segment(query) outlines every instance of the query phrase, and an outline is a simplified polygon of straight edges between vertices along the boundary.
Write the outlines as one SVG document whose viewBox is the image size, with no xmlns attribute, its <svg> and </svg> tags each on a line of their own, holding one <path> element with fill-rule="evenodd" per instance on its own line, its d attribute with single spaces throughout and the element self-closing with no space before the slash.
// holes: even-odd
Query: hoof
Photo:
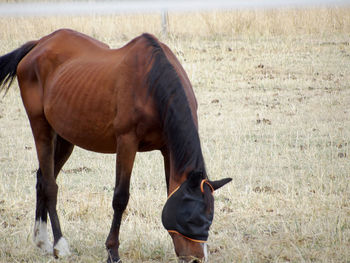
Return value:
<svg viewBox="0 0 350 263">
<path fill-rule="evenodd" d="M 61 237 L 54 247 L 53 250 L 54 257 L 57 258 L 64 257 L 70 255 L 70 252 L 68 243 L 64 237 Z"/>
<path fill-rule="evenodd" d="M 108 248 L 107 253 L 108 251 L 108 256 L 107 263 L 122 263 L 122 260 L 118 257 L 120 256 L 113 256 L 110 250 Z"/>
<path fill-rule="evenodd" d="M 122 260 L 117 258 L 118 259 L 114 258 L 116 259 L 113 259 L 109 257 L 107 261 L 107 263 L 122 263 Z"/>
<path fill-rule="evenodd" d="M 40 248 L 44 254 L 51 254 L 53 250 L 53 247 L 51 243 L 48 239 L 47 228 L 47 223 L 40 220 L 36 222 L 34 228 L 34 235 L 33 240 L 36 246 Z"/>
<path fill-rule="evenodd" d="M 35 242 L 36 246 L 43 252 L 41 253 L 47 254 L 51 254 L 53 250 L 53 247 L 51 243 L 50 242 L 36 241 Z"/>
</svg>

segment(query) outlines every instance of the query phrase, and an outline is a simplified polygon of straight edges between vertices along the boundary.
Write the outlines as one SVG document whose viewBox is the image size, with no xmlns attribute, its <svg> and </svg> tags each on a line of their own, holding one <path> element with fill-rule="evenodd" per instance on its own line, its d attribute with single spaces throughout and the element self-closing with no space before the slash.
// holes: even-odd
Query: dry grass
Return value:
<svg viewBox="0 0 350 263">
<path fill-rule="evenodd" d="M 199 103 L 200 135 L 210 178 L 233 177 L 233 182 L 216 193 L 216 214 L 209 241 L 211 262 L 350 262 L 350 93 L 350 9 L 308 9 L 300 10 L 244 11 L 177 14 L 170 14 L 170 33 L 167 39 L 161 38 L 160 15 L 31 18 L 0 19 L 0 54 L 7 53 L 28 40 L 38 38 L 58 28 L 69 27 L 91 35 L 117 48 L 139 33 L 146 31 L 156 34 L 168 44 L 181 60 L 192 81 Z M 0 262 L 56 262 L 51 256 L 42 256 L 31 242 L 35 207 L 35 172 L 37 165 L 34 143 L 17 87 L 15 85 L 0 102 Z M 57 262 L 99 262 L 106 259 L 104 244 L 110 225 L 112 213 L 111 202 L 114 178 L 115 156 L 92 153 L 76 148 L 58 180 L 60 188 L 58 209 L 63 230 L 71 246 L 72 256 Z M 131 197 L 121 228 L 121 255 L 125 262 L 176 262 L 170 238 L 161 225 L 160 216 L 166 195 L 161 155 L 157 152 L 138 154 L 132 179 Z"/>
</svg>

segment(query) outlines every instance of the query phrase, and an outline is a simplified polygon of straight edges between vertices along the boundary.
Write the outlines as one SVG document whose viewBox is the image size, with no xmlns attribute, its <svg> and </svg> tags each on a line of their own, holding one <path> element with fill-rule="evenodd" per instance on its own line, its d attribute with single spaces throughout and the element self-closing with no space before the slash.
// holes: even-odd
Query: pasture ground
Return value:
<svg viewBox="0 0 350 263">
<path fill-rule="evenodd" d="M 209 176 L 214 179 L 230 176 L 234 181 L 215 193 L 216 211 L 209 239 L 210 262 L 350 262 L 350 20 L 350 9 L 343 9 L 269 10 L 169 14 L 169 37 L 161 37 L 160 15 L 143 15 L 31 18 L 0 18 L 0 54 L 8 53 L 28 40 L 36 39 L 59 28 L 68 27 L 88 34 L 117 48 L 142 32 L 151 32 L 167 43 L 180 59 L 192 82 L 199 104 L 200 135 Z M 107 258 L 104 244 L 110 226 L 112 215 L 111 201 L 114 181 L 115 156 L 98 154 L 76 148 L 58 178 L 59 190 L 58 210 L 63 231 L 70 244 L 72 255 L 67 258 L 56 260 L 51 256 L 42 254 L 32 243 L 35 203 L 35 174 L 37 163 L 35 148 L 28 122 L 16 83 L 4 98 L 0 98 L 0 262 L 103 262 Z M 172 242 L 161 223 L 161 212 L 166 199 L 165 180 L 160 152 L 137 154 L 131 185 L 131 198 L 122 223 L 120 252 L 124 262 L 176 262 Z"/>
</svg>

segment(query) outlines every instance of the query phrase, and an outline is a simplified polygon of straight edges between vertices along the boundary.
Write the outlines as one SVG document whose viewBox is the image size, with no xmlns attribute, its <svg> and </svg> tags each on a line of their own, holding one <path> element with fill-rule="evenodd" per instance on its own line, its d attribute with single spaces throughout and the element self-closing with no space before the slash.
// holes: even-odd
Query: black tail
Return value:
<svg viewBox="0 0 350 263">
<path fill-rule="evenodd" d="M 26 54 L 28 54 L 37 43 L 37 41 L 33 41 L 25 44 L 19 48 L 7 54 L 0 57 L 0 92 L 4 90 L 5 90 L 5 96 L 9 89 L 16 75 L 17 70 L 17 66 Z"/>
</svg>

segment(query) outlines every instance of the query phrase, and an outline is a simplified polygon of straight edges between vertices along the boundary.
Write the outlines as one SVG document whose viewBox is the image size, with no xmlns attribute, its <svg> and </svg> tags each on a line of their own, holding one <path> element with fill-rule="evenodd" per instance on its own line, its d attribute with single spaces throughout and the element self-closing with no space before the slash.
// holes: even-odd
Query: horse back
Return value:
<svg viewBox="0 0 350 263">
<path fill-rule="evenodd" d="M 36 71 L 35 73 L 40 75 L 41 79 L 46 78 L 48 73 L 52 73 L 52 70 L 56 69 L 62 64 L 68 61 L 88 54 L 91 56 L 98 53 L 99 50 L 110 49 L 107 45 L 97 40 L 75 31 L 67 29 L 60 29 L 38 40 L 36 45 L 30 53 L 18 64 L 17 75 L 21 80 L 21 77 L 25 78 L 26 74 L 30 73 L 31 69 Z"/>
<path fill-rule="evenodd" d="M 36 46 L 19 64 L 17 74 L 23 102 L 32 125 L 32 120 L 39 118 L 44 118 L 58 135 L 74 144 L 86 149 L 99 152 L 114 153 L 116 149 L 118 135 L 133 132 L 138 136 L 140 152 L 162 148 L 165 142 L 158 110 L 147 86 L 147 75 L 152 66 L 152 47 L 144 35 L 138 37 L 119 49 L 113 50 L 103 43 L 87 36 L 71 30 L 64 29 L 55 32 L 39 40 Z M 196 111 L 196 103 L 192 88 L 187 76 L 180 63 L 170 49 L 152 36 L 148 35 L 161 46 L 167 59 L 172 65 L 181 81 L 195 121 L 197 124 Z"/>
</svg>

